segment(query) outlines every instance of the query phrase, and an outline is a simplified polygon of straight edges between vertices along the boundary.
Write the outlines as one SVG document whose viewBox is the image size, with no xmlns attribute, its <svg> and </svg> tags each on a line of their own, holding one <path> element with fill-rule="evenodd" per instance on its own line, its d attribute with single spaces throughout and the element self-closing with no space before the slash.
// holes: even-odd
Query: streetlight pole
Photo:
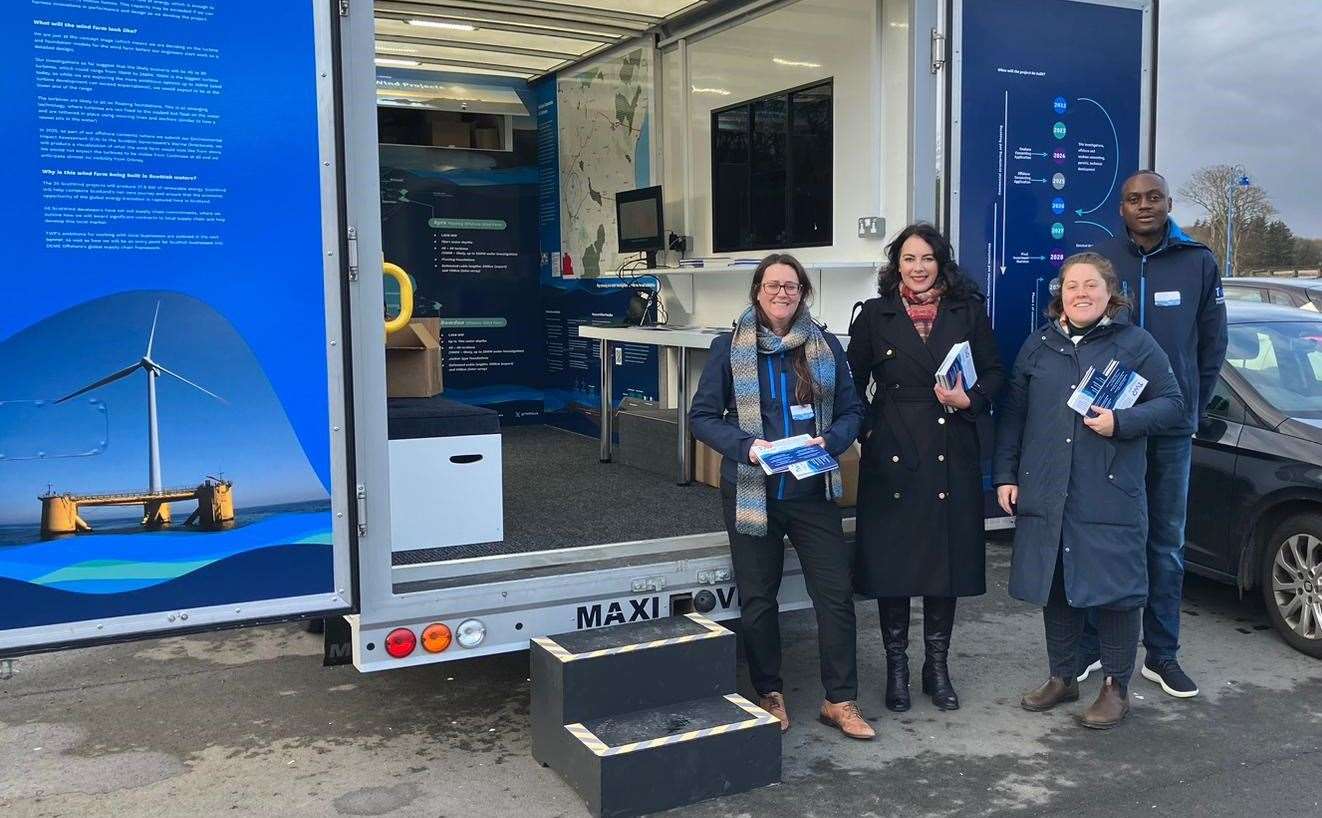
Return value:
<svg viewBox="0 0 1322 818">
<path fill-rule="evenodd" d="M 1227 189 L 1226 249 L 1223 276 L 1228 278 L 1233 276 L 1233 247 L 1235 188 L 1247 189 L 1252 183 L 1241 167 L 1237 166 L 1234 168 L 1235 178 L 1228 183 Z"/>
</svg>

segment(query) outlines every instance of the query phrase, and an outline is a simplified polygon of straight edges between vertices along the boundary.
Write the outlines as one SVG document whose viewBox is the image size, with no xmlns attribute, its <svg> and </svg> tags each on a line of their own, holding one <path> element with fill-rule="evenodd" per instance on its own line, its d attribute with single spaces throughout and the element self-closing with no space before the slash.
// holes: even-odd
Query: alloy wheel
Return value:
<svg viewBox="0 0 1322 818">
<path fill-rule="evenodd" d="M 1298 635 L 1311 640 L 1322 640 L 1322 540 L 1309 534 L 1299 533 L 1286 538 L 1277 549 L 1271 572 L 1271 584 L 1274 601 L 1285 623 Z"/>
</svg>

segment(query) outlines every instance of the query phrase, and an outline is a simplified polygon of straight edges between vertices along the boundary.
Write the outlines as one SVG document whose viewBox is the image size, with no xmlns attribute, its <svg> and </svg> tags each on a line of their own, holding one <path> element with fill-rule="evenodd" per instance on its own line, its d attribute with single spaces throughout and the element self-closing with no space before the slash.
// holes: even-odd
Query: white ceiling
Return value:
<svg viewBox="0 0 1322 818">
<path fill-rule="evenodd" d="M 446 72 L 531 78 L 563 67 L 642 34 L 711 0 L 374 0 L 377 62 L 382 66 Z"/>
</svg>

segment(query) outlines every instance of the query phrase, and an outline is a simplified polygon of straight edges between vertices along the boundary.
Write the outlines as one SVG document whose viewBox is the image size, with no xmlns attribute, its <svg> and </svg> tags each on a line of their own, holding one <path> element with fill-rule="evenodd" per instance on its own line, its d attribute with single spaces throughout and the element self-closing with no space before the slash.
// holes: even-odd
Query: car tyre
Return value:
<svg viewBox="0 0 1322 818">
<path fill-rule="evenodd" d="M 1271 624 L 1290 646 L 1310 656 L 1322 659 L 1322 513 L 1301 513 L 1286 519 L 1273 531 L 1261 555 L 1259 585 Z"/>
</svg>

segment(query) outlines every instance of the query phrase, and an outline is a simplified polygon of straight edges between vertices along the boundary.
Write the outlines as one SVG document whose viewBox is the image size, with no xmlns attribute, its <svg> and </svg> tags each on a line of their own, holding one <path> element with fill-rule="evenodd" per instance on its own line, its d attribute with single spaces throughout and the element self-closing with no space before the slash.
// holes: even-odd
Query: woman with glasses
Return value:
<svg viewBox="0 0 1322 818">
<path fill-rule="evenodd" d="M 874 732 L 857 709 L 856 634 L 851 578 L 852 550 L 843 535 L 841 513 L 834 501 L 843 492 L 838 470 L 800 480 L 789 474 L 764 475 L 758 453 L 775 440 L 806 434 L 835 457 L 851 447 L 863 416 L 841 344 L 813 321 L 808 308 L 813 291 L 802 265 L 789 254 L 771 254 L 756 267 L 750 290 L 750 306 L 741 313 L 733 332 L 721 335 L 713 342 L 690 409 L 692 435 L 722 454 L 721 495 L 741 609 L 741 622 L 751 680 L 763 708 L 779 719 L 783 732 L 791 725 L 783 694 L 777 594 L 783 573 L 784 539 L 787 535 L 797 552 L 817 617 L 821 680 L 826 692 L 819 718 L 854 739 L 872 739 Z"/>
<path fill-rule="evenodd" d="M 850 329 L 848 358 L 859 393 L 865 401 L 871 385 L 870 410 L 863 426 L 857 513 L 856 587 L 861 594 L 877 598 L 887 665 L 886 707 L 897 712 L 910 709 L 908 646 L 911 596 L 923 596 L 925 662 L 922 669 L 922 688 L 939 710 L 958 710 L 959 700 L 948 673 L 948 657 L 957 598 L 985 593 L 984 508 L 978 423 L 986 415 L 1003 381 L 1003 370 L 982 297 L 973 283 L 956 268 L 948 241 L 931 225 L 920 223 L 907 226 L 887 248 L 887 259 L 879 278 L 879 297 L 866 302 Z M 935 374 L 952 347 L 963 341 L 970 346 L 977 381 L 969 385 L 961 376 L 947 389 Z"/>
</svg>

